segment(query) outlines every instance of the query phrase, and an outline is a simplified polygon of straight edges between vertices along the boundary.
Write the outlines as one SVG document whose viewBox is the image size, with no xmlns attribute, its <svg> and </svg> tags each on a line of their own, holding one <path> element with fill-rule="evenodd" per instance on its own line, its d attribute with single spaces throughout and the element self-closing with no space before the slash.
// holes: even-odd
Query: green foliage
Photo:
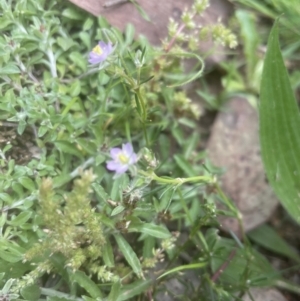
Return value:
<svg viewBox="0 0 300 301">
<path fill-rule="evenodd" d="M 251 8 L 264 15 L 275 20 L 277 17 L 282 16 L 282 22 L 285 27 L 289 29 L 294 35 L 295 32 L 298 36 L 300 34 L 299 30 L 298 21 L 300 14 L 300 9 L 298 0 L 291 0 L 289 1 L 281 0 L 234 0 L 234 2 L 240 3 Z M 289 37 L 290 33 L 285 32 L 285 37 Z"/>
<path fill-rule="evenodd" d="M 300 258 L 296 251 L 282 238 L 279 235 L 273 228 L 267 225 L 263 225 L 249 232 L 248 235 L 250 238 L 258 244 L 269 250 L 292 259 L 298 262 L 300 262 Z"/>
<path fill-rule="evenodd" d="M 202 138 L 196 129 L 203 110 L 201 106 L 192 102 L 186 91 L 178 87 L 203 75 L 204 62 L 197 50 L 198 40 L 209 35 L 217 42 L 230 47 L 236 47 L 236 37 L 220 22 L 204 28 L 195 27 L 195 19 L 208 7 L 208 1 L 197 0 L 191 8 L 183 13 L 181 23 L 170 21 L 170 36 L 159 49 L 154 49 L 144 40 L 134 40 L 134 28 L 128 24 L 124 34 L 110 27 L 104 19 L 88 16 L 64 1 L 0 0 L 0 6 L 3 12 L 0 23 L 0 76 L 1 80 L 0 99 L 0 200 L 2 211 L 0 222 L 0 270 L 1 294 L 11 300 L 50 300 L 101 301 L 142 300 L 146 294 L 156 296 L 165 286 L 168 277 L 180 278 L 183 271 L 196 270 L 201 280 L 189 295 L 191 300 L 202 295 L 204 300 L 227 300 L 248 291 L 250 287 L 273 283 L 275 273 L 263 256 L 254 251 L 245 237 L 240 242 L 236 237 L 222 238 L 217 234 L 218 216 L 225 213 L 240 220 L 239 212 L 221 190 L 204 153 L 198 149 Z M 130 165 L 126 173 L 114 176 L 106 167 L 107 161 L 114 159 L 113 153 L 117 147 L 129 141 L 137 153 L 138 162 Z M 247 35 L 248 26 L 254 34 L 254 22 L 250 16 L 240 13 L 246 47 L 245 54 L 250 64 L 248 77 L 257 66 L 257 59 L 252 53 L 256 46 L 257 36 Z M 113 50 L 100 65 L 88 65 L 87 56 L 99 40 L 112 44 Z M 185 75 L 182 60 L 187 58 L 197 58 L 197 64 L 191 73 Z M 223 274 L 219 272 L 229 257 L 232 261 Z M 180 257 L 190 258 L 189 264 L 182 264 Z M 179 241 L 186 231 L 187 235 L 184 244 Z M 218 210 L 217 203 L 222 203 L 226 210 Z M 123 164 L 128 158 L 122 153 Z M 145 17 L 146 13 L 135 3 Z"/>
<path fill-rule="evenodd" d="M 45 239 L 40 239 L 42 242 L 34 246 L 25 253 L 25 260 L 30 261 L 41 257 L 43 261 L 47 261 L 50 249 L 52 254 L 61 253 L 68 259 L 64 264 L 73 270 L 77 270 L 88 262 L 98 260 L 102 254 L 102 247 L 105 243 L 105 239 L 102 231 L 100 217 L 95 215 L 88 197 L 91 190 L 90 185 L 95 178 L 90 169 L 82 173 L 81 179 L 75 180 L 73 189 L 68 195 L 64 195 L 62 200 L 53 190 L 52 184 L 50 179 L 44 179 L 41 184 L 39 194 L 41 226 L 46 228 L 44 231 L 48 234 Z M 38 269 L 43 272 L 41 268 Z"/>
<path fill-rule="evenodd" d="M 300 200 L 299 193 L 300 171 L 300 162 L 298 158 L 298 154 L 300 150 L 300 137 L 297 129 L 300 125 L 300 118 L 298 108 L 284 63 L 279 46 L 278 35 L 278 23 L 275 24 L 269 36 L 268 47 L 265 59 L 261 85 L 260 106 L 260 135 L 262 158 L 269 181 L 285 208 L 298 223 L 300 222 Z"/>
</svg>

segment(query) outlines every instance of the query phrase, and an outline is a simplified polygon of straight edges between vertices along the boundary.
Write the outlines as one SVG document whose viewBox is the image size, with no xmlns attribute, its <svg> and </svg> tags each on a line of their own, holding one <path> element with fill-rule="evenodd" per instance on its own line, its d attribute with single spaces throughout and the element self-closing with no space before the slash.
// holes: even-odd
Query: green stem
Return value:
<svg viewBox="0 0 300 301">
<path fill-rule="evenodd" d="M 215 179 L 211 177 L 207 176 L 200 176 L 184 178 L 176 178 L 174 179 L 164 178 L 157 176 L 153 171 L 150 176 L 152 177 L 152 179 L 160 183 L 165 184 L 181 185 L 188 182 L 192 182 L 209 183 L 214 183 L 215 181 Z"/>
<path fill-rule="evenodd" d="M 234 204 L 229 200 L 220 187 L 216 182 L 215 186 L 217 191 L 219 195 L 228 207 L 229 208 L 234 212 L 238 221 L 240 232 L 240 234 L 244 242 L 244 243 L 248 243 L 248 240 L 245 234 L 244 227 L 241 214 Z"/>
<path fill-rule="evenodd" d="M 47 54 L 49 61 L 49 65 L 52 77 L 57 78 L 57 74 L 56 61 L 54 55 L 54 54 L 51 47 L 49 45 L 48 51 L 47 49 Z"/>
<path fill-rule="evenodd" d="M 143 123 L 142 125 L 145 139 L 146 141 L 146 146 L 149 147 L 150 147 L 150 145 L 147 133 L 145 124 Z"/>
<path fill-rule="evenodd" d="M 286 281 L 279 280 L 277 281 L 276 281 L 275 285 L 280 288 L 294 293 L 300 295 L 300 287 L 298 285 L 291 283 L 290 283 Z"/>
<path fill-rule="evenodd" d="M 140 91 L 140 88 L 137 88 L 135 91 L 135 92 L 137 96 L 138 101 L 142 111 L 142 120 L 144 124 L 147 118 L 147 113 L 145 103 Z"/>
</svg>

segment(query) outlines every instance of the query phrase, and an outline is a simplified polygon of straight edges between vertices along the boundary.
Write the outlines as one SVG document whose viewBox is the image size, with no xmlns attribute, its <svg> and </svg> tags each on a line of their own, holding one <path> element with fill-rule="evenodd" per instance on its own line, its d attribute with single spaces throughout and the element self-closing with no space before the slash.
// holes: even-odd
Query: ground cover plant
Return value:
<svg viewBox="0 0 300 301">
<path fill-rule="evenodd" d="M 1 82 L 0 99 L 1 132 L 0 137 L 0 190 L 1 214 L 0 274 L 1 286 L 0 300 L 87 300 L 163 300 L 167 295 L 176 300 L 241 300 L 245 294 L 253 298 L 249 288 L 255 287 L 280 285 L 290 290 L 297 291 L 256 247 L 252 245 L 243 228 L 241 216 L 234 204 L 223 192 L 217 176 L 224 171 L 212 165 L 205 152 L 198 147 L 202 138 L 197 129 L 203 108 L 190 100 L 183 86 L 202 76 L 205 70 L 205 60 L 197 51 L 197 41 L 209 37 L 231 50 L 237 46 L 236 36 L 218 20 L 215 25 L 200 27 L 193 21 L 206 10 L 209 1 L 199 0 L 182 15 L 182 24 L 170 20 L 169 35 L 160 48 L 154 48 L 143 38 L 134 41 L 134 28 L 128 25 L 124 33 L 110 27 L 104 19 L 88 16 L 62 1 L 17 1 L 1 0 L 0 73 Z M 280 245 L 279 253 L 299 263 L 299 256 L 268 226 L 263 229 L 272 240 L 271 247 Z M 252 55 L 251 40 L 244 36 L 248 81 L 256 68 L 260 59 Z M 240 234 L 220 232 L 220 216 L 234 217 L 240 224 Z M 183 59 L 195 59 L 195 67 L 190 73 L 185 73 Z M 249 14 L 241 10 L 236 16 L 245 30 Z M 249 236 L 258 244 L 263 245 L 262 230 Z M 184 289 L 177 293 L 169 283 L 175 278 Z M 244 90 L 253 98 L 258 88 L 254 85 Z M 263 151 L 268 154 L 271 134 L 266 133 L 267 146 Z M 296 212 L 282 196 L 283 202 L 290 213 Z M 274 166 L 266 164 L 267 173 L 272 178 Z M 277 39 L 276 26 L 269 40 Z M 270 91 L 263 90 L 264 99 L 268 99 Z M 208 100 L 206 105 L 214 107 L 220 106 Z M 281 52 L 270 45 L 268 52 Z M 262 90 L 271 83 L 262 83 Z"/>
</svg>

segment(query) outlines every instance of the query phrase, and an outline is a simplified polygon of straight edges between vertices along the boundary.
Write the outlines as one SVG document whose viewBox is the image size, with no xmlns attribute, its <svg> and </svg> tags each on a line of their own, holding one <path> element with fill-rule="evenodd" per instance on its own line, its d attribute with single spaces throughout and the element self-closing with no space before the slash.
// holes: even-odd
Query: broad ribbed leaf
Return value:
<svg viewBox="0 0 300 301">
<path fill-rule="evenodd" d="M 275 192 L 283 205 L 292 217 L 300 223 L 300 120 L 298 108 L 289 80 L 288 74 L 284 64 L 279 45 L 278 36 L 278 25 L 275 23 L 269 37 L 268 45 L 262 77 L 260 97 L 260 138 L 262 157 L 268 179 Z"/>
</svg>

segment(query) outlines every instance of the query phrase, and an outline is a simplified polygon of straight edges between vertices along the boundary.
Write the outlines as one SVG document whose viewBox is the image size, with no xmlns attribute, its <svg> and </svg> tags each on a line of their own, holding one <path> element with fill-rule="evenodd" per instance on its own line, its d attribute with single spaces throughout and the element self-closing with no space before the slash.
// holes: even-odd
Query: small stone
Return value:
<svg viewBox="0 0 300 301">
<path fill-rule="evenodd" d="M 249 295 L 250 294 L 245 294 L 242 299 L 244 301 L 249 301 L 253 300 L 258 301 L 287 301 L 287 299 L 277 290 L 273 288 L 253 288 L 255 289 L 250 289 L 250 292 L 253 298 L 252 300 Z"/>
<path fill-rule="evenodd" d="M 243 216 L 244 230 L 248 231 L 263 223 L 269 219 L 277 205 L 278 201 L 267 181 L 261 159 L 259 141 L 259 129 L 258 114 L 256 110 L 250 105 L 246 99 L 236 97 L 228 102 L 223 110 L 217 117 L 212 128 L 211 135 L 208 142 L 208 155 L 214 165 L 218 167 L 224 168 L 224 173 L 220 178 L 222 188 L 225 193 L 237 206 Z M 224 230 L 230 230 L 239 234 L 238 222 L 235 218 L 221 218 L 221 223 Z"/>
</svg>

